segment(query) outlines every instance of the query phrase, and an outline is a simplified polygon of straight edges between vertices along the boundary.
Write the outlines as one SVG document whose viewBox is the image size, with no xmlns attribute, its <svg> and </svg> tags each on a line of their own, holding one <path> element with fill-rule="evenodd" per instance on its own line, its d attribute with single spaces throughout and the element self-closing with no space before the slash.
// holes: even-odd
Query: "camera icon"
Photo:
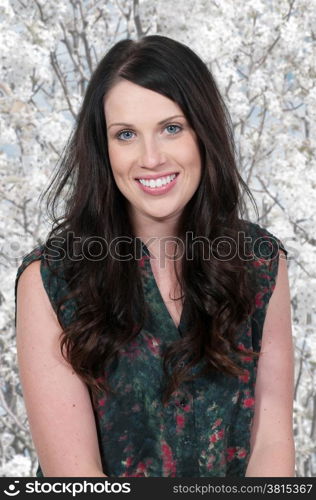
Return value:
<svg viewBox="0 0 316 500">
<path fill-rule="evenodd" d="M 9 485 L 8 488 L 9 491 L 5 490 L 4 491 L 5 494 L 9 496 L 15 496 L 19 494 L 20 492 L 20 490 L 16 490 L 16 485 L 12 483 L 12 484 Z M 15 480 L 14 483 L 19 483 L 19 480 Z"/>
</svg>

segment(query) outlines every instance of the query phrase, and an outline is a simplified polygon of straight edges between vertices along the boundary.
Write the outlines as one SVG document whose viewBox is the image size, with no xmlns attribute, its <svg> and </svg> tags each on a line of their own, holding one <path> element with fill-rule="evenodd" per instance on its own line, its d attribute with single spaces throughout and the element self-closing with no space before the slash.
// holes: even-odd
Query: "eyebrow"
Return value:
<svg viewBox="0 0 316 500">
<path fill-rule="evenodd" d="M 184 115 L 174 115 L 170 117 L 169 117 L 158 122 L 158 125 L 162 125 L 167 122 L 174 119 L 175 118 L 182 117 L 180 118 L 185 118 Z M 107 127 L 108 129 L 112 127 L 113 126 L 118 126 L 133 127 L 134 125 L 122 122 L 117 122 L 119 123 L 113 123 Z"/>
</svg>

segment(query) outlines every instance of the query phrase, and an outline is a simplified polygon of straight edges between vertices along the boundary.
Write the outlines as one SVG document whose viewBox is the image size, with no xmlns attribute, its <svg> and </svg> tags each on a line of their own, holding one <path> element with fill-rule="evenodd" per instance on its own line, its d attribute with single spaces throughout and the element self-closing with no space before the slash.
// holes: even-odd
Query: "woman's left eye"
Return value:
<svg viewBox="0 0 316 500">
<path fill-rule="evenodd" d="M 170 124 L 169 126 L 168 124 L 166 128 L 169 129 L 167 128 L 171 129 L 170 128 L 176 129 L 175 128 L 182 130 L 182 127 L 178 125 L 174 124 Z M 177 131 L 173 131 L 172 134 L 178 133 L 179 131 L 179 130 Z"/>
<path fill-rule="evenodd" d="M 124 130 L 120 131 L 117 135 L 116 133 L 116 137 L 120 140 L 121 140 L 125 141 L 126 139 L 129 140 L 130 138 L 131 137 L 126 137 L 126 135 L 124 136 L 123 134 L 132 134 L 133 132 L 129 130 Z M 123 137 L 121 136 L 123 135 Z"/>
</svg>

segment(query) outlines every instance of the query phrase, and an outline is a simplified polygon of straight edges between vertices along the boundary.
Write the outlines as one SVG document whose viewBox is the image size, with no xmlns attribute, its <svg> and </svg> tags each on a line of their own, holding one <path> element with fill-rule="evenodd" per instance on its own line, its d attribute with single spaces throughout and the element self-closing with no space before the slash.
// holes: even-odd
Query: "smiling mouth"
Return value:
<svg viewBox="0 0 316 500">
<path fill-rule="evenodd" d="M 153 178 L 145 178 L 147 177 L 141 178 L 137 178 L 136 180 L 146 187 L 153 188 L 161 187 L 165 186 L 169 184 L 177 177 L 179 173 L 174 173 L 169 175 Z"/>
</svg>

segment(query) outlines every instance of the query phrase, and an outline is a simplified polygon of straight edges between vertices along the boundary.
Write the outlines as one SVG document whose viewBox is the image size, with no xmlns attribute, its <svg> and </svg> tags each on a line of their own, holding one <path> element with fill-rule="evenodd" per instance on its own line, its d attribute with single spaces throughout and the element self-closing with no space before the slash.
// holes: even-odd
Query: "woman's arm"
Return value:
<svg viewBox="0 0 316 500">
<path fill-rule="evenodd" d="M 44 476 L 53 477 L 98 477 L 105 476 L 102 469 L 94 415 L 88 390 L 86 386 L 61 356 L 58 337 L 62 331 L 43 285 L 40 272 L 40 260 L 30 264 L 20 276 L 17 289 L 17 319 L 16 328 L 17 350 L 20 379 L 31 432 L 34 444 Z"/>
<path fill-rule="evenodd" d="M 286 259 L 284 253 L 280 251 L 278 275 L 275 288 L 269 302 L 263 329 L 261 352 L 259 359 L 255 392 L 256 405 L 251 436 L 251 454 L 246 473 L 247 477 L 290 477 L 295 476 L 295 451 L 293 431 L 294 363 L 294 357 L 291 324 L 291 317 L 290 294 Z"/>
</svg>

